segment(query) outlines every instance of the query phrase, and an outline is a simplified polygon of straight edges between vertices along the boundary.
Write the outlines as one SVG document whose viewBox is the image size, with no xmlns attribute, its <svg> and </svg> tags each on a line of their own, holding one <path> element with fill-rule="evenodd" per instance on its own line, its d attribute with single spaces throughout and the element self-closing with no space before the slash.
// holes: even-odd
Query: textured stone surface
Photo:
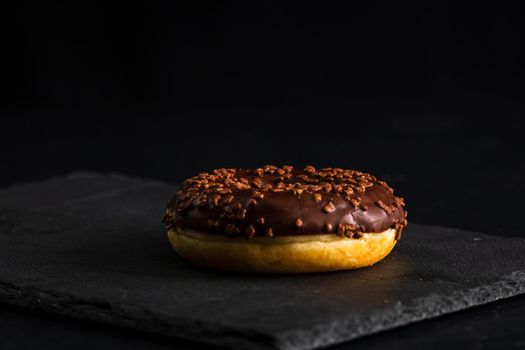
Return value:
<svg viewBox="0 0 525 350">
<path fill-rule="evenodd" d="M 193 267 L 180 260 L 168 244 L 160 219 L 165 203 L 174 192 L 173 185 L 112 175 L 78 174 L 65 178 L 18 186 L 0 191 L 0 302 L 23 306 L 143 331 L 239 348 L 258 348 L 305 349 L 337 343 L 368 334 L 525 292 L 525 240 L 507 239 L 457 230 L 411 224 L 392 254 L 374 267 L 355 271 L 301 276 L 243 276 L 214 273 Z"/>
</svg>

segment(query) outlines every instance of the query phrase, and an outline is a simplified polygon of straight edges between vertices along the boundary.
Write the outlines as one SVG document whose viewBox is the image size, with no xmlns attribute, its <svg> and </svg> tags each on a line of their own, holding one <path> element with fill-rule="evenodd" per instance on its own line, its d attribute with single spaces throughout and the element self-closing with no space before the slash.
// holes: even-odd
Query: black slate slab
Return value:
<svg viewBox="0 0 525 350">
<path fill-rule="evenodd" d="M 497 237 L 451 229 L 411 224 L 393 253 L 374 267 L 354 271 L 298 276 L 242 276 L 216 273 L 196 268 L 182 261 L 169 246 L 160 220 L 164 204 L 174 192 L 174 185 L 113 175 L 75 174 L 67 177 L 0 190 L 0 302 L 27 307 L 153 333 L 239 348 L 309 349 L 342 342 L 376 332 L 525 292 L 525 240 Z"/>
</svg>

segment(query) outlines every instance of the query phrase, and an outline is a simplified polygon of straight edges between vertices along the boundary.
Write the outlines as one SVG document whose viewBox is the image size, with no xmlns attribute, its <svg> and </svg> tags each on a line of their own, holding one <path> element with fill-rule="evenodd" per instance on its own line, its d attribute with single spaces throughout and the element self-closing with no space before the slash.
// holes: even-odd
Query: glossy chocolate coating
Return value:
<svg viewBox="0 0 525 350">
<path fill-rule="evenodd" d="M 398 233 L 398 240 L 406 221 L 403 199 L 394 196 L 393 191 L 388 185 L 369 174 L 351 170 L 327 168 L 318 171 L 311 167 L 296 169 L 287 166 L 280 168 L 272 166 L 256 169 L 220 169 L 207 173 L 203 173 L 184 182 L 181 189 L 168 204 L 164 221 L 168 227 L 178 226 L 213 233 L 235 236 L 281 236 L 319 234 L 338 234 L 342 236 L 359 238 L 364 233 L 382 232 L 390 228 L 395 228 Z"/>
</svg>

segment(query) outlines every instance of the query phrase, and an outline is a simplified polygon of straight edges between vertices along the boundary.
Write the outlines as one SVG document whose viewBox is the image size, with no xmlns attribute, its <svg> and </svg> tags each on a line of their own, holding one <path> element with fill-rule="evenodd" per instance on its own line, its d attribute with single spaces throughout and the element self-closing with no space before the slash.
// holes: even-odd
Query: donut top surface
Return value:
<svg viewBox="0 0 525 350">
<path fill-rule="evenodd" d="M 202 173 L 186 180 L 174 197 L 168 204 L 163 220 L 169 229 L 173 227 L 187 228 L 212 233 L 250 238 L 256 236 L 281 236 L 319 234 L 336 234 L 342 236 L 358 238 L 365 233 L 382 232 L 390 228 L 396 228 L 398 240 L 407 222 L 403 199 L 395 196 L 391 187 L 369 174 L 357 171 L 337 168 L 324 168 L 317 171 L 312 165 L 300 170 L 289 166 L 279 167 L 270 165 L 255 169 L 218 168 L 208 173 Z"/>
</svg>

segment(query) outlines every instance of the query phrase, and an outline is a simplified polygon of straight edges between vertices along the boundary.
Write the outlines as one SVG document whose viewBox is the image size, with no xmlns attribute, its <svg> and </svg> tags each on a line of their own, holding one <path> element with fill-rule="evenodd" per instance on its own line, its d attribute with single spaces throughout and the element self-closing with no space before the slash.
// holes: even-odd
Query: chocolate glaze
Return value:
<svg viewBox="0 0 525 350">
<path fill-rule="evenodd" d="M 394 196 L 393 191 L 385 182 L 377 180 L 374 176 L 358 171 L 328 168 L 317 171 L 312 167 L 297 169 L 287 166 L 279 168 L 272 165 L 256 169 L 218 169 L 208 173 L 203 173 L 185 181 L 181 188 L 167 206 L 164 221 L 168 228 L 175 226 L 231 236 L 281 236 L 319 234 L 337 234 L 343 236 L 358 238 L 364 233 L 382 232 L 389 228 L 395 228 L 397 232 L 396 240 L 400 238 L 402 230 L 407 224 L 403 200 Z"/>
</svg>

